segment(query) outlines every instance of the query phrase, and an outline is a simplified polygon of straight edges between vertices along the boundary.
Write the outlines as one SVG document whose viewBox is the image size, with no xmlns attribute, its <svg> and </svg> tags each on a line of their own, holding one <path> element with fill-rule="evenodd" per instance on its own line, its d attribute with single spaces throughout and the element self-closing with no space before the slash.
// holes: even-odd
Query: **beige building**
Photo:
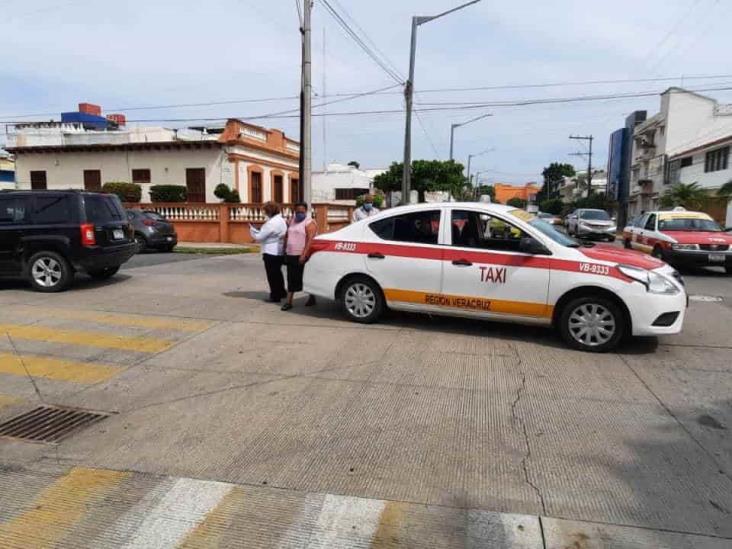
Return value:
<svg viewBox="0 0 732 549">
<path fill-rule="evenodd" d="M 17 187 L 23 189 L 76 189 L 99 190 L 105 182 L 118 181 L 139 183 L 143 190 L 143 202 L 149 202 L 149 186 L 157 184 L 178 184 L 188 187 L 188 202 L 220 202 L 214 195 L 214 188 L 221 183 L 238 190 L 242 203 L 260 203 L 270 200 L 288 203 L 302 197 L 298 174 L 299 160 L 299 143 L 287 138 L 281 130 L 264 128 L 231 118 L 223 128 L 191 128 L 178 130 L 155 127 L 145 127 L 114 130 L 93 130 L 77 124 L 59 123 L 29 123 L 15 126 L 9 134 L 7 149 L 15 155 Z"/>
</svg>

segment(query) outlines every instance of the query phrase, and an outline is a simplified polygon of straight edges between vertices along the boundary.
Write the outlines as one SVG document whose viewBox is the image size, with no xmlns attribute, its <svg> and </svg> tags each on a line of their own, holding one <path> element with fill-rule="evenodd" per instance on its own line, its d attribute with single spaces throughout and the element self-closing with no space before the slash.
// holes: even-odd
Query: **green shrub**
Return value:
<svg viewBox="0 0 732 549">
<path fill-rule="evenodd" d="M 150 188 L 150 197 L 152 202 L 185 202 L 187 198 L 187 190 L 186 186 L 180 185 L 152 185 Z"/>
<path fill-rule="evenodd" d="M 514 197 L 507 200 L 506 204 L 513 207 L 522 209 L 526 207 L 527 203 L 527 201 L 518 197 Z"/>
<path fill-rule="evenodd" d="M 543 212 L 555 215 L 561 214 L 563 210 L 564 204 L 561 198 L 551 198 L 543 200 L 539 203 L 539 209 Z"/>
<path fill-rule="evenodd" d="M 106 193 L 115 194 L 119 197 L 122 202 L 133 203 L 140 203 L 142 192 L 141 186 L 138 184 L 126 182 L 106 182 L 102 187 L 102 191 Z"/>
<path fill-rule="evenodd" d="M 234 189 L 229 194 L 224 200 L 225 202 L 230 203 L 240 203 L 241 201 L 240 196 L 238 192 L 238 190 Z"/>
<path fill-rule="evenodd" d="M 215 187 L 214 191 L 214 195 L 218 198 L 223 201 L 227 201 L 231 194 L 231 189 L 225 183 L 220 183 Z"/>
</svg>

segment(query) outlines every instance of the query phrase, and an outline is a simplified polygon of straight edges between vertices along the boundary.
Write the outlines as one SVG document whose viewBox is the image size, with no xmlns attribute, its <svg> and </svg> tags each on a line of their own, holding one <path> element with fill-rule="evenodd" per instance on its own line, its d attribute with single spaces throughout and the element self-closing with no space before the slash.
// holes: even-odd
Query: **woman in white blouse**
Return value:
<svg viewBox="0 0 732 549">
<path fill-rule="evenodd" d="M 267 278 L 270 290 L 270 295 L 266 302 L 278 303 L 287 295 L 285 287 L 282 269 L 284 262 L 284 238 L 287 231 L 287 225 L 280 211 L 280 206 L 273 202 L 268 202 L 263 205 L 263 210 L 268 219 L 259 230 L 250 225 L 250 232 L 253 239 L 260 244 Z"/>
</svg>

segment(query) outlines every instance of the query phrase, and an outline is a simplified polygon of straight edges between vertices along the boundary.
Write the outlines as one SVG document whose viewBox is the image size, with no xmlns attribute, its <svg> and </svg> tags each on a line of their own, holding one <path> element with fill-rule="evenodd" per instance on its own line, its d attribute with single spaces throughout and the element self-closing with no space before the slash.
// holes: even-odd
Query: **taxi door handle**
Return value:
<svg viewBox="0 0 732 549">
<path fill-rule="evenodd" d="M 386 256 L 378 252 L 372 252 L 374 253 L 369 253 L 367 257 L 369 258 L 376 259 L 384 259 L 385 257 Z"/>
<path fill-rule="evenodd" d="M 456 260 L 452 261 L 452 264 L 458 266 L 473 266 L 472 262 L 469 261 L 465 259 L 458 259 L 460 260 Z"/>
</svg>

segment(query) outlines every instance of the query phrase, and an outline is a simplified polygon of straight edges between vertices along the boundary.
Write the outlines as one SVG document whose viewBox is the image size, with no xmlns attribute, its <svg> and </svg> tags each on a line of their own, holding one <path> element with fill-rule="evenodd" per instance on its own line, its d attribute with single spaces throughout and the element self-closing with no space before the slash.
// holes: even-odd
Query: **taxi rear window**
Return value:
<svg viewBox="0 0 732 549">
<path fill-rule="evenodd" d="M 438 240 L 440 221 L 440 210 L 428 210 L 398 215 L 379 220 L 369 224 L 369 228 L 381 239 L 392 241 L 437 244 Z"/>
</svg>

